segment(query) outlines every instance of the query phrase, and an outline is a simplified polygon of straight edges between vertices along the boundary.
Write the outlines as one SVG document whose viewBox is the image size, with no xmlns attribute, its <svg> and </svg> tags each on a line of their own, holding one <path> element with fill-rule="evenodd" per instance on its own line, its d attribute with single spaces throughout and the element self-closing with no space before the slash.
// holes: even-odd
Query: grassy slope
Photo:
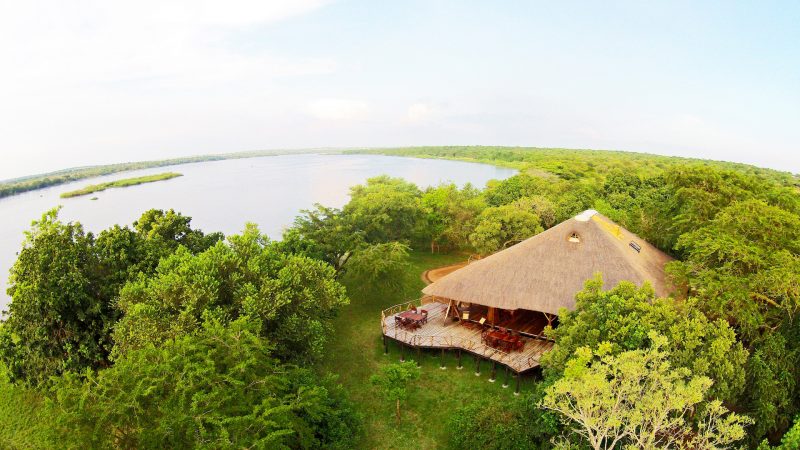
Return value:
<svg viewBox="0 0 800 450">
<path fill-rule="evenodd" d="M 399 360 L 399 348 L 391 342 L 389 356 L 383 353 L 380 328 L 380 310 L 420 296 L 420 290 L 424 285 L 420 277 L 424 270 L 465 260 L 463 255 L 444 255 L 416 252 L 412 254 L 412 263 L 399 291 L 389 292 L 378 290 L 371 292 L 350 291 L 352 303 L 342 311 L 337 319 L 335 337 L 328 347 L 322 368 L 340 374 L 340 381 L 365 417 L 365 434 L 360 444 L 360 448 L 442 448 L 447 438 L 446 423 L 452 410 L 482 397 L 493 396 L 513 398 L 513 386 L 507 389 L 501 388 L 503 373 L 498 368 L 498 383 L 488 383 L 490 364 L 483 362 L 480 377 L 474 376 L 474 360 L 465 353 L 462 360 L 465 369 L 456 371 L 456 353 L 447 353 L 445 358 L 446 370 L 439 370 L 439 352 L 422 352 L 422 376 L 410 391 L 410 398 L 404 406 L 402 424 L 395 426 L 393 404 L 380 398 L 368 379 L 382 366 Z M 416 354 L 406 352 L 406 358 L 416 358 Z M 533 380 L 523 378 L 523 388 Z"/>
<path fill-rule="evenodd" d="M 158 174 L 122 179 L 104 183 L 87 186 L 77 190 L 65 192 L 60 195 L 61 198 L 68 198 L 86 195 L 96 192 L 102 191 L 111 188 L 116 188 L 125 187 L 166 180 L 182 176 L 182 174 L 173 172 L 167 172 Z"/>
<path fill-rule="evenodd" d="M 43 401 L 40 395 L 26 389 L 9 384 L 5 374 L 5 367 L 0 364 L 0 448 L 11 449 L 53 448 L 53 444 L 48 439 L 48 423 L 40 413 L 43 408 Z"/>
</svg>

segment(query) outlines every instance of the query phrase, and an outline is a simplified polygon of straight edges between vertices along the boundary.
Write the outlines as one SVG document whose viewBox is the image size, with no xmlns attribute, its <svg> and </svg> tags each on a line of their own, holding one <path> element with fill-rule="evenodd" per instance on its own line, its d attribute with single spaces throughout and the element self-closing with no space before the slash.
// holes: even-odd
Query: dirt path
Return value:
<svg viewBox="0 0 800 450">
<path fill-rule="evenodd" d="M 428 270 L 422 273 L 421 278 L 426 284 L 430 284 L 434 282 L 448 274 L 454 271 L 467 265 L 469 263 L 466 261 L 446 266 Z"/>
</svg>

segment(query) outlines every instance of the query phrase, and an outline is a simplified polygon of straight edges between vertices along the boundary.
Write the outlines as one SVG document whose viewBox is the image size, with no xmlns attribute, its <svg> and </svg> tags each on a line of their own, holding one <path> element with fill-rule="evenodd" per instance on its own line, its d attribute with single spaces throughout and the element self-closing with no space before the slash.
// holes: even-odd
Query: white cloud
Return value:
<svg viewBox="0 0 800 450">
<path fill-rule="evenodd" d="M 329 59 L 301 58 L 289 60 L 263 51 L 242 52 L 229 42 L 230 33 L 245 30 L 250 26 L 269 24 L 316 10 L 327 2 L 319 0 L 282 0 L 276 1 L 236 0 L 223 2 L 206 0 L 184 1 L 141 0 L 134 2 L 92 0 L 84 2 L 34 1 L 26 2 L 0 2 L 0 59 L 13 62 L 14 69 L 0 72 L 0 82 L 5 85 L 13 84 L 15 89 L 39 91 L 43 88 L 83 88 L 101 83 L 144 81 L 154 83 L 199 85 L 237 79 L 241 76 L 270 77 L 331 72 L 336 64 Z"/>
<path fill-rule="evenodd" d="M 429 120 L 436 117 L 438 114 L 438 109 L 427 103 L 423 103 L 419 102 L 413 104 L 408 107 L 407 115 L 407 119 L 412 122 L 421 122 Z"/>
<path fill-rule="evenodd" d="M 365 117 L 369 111 L 369 107 L 365 102 L 351 99 L 333 98 L 326 98 L 313 101 L 308 105 L 307 112 L 315 118 L 323 120 L 357 120 Z"/>
</svg>

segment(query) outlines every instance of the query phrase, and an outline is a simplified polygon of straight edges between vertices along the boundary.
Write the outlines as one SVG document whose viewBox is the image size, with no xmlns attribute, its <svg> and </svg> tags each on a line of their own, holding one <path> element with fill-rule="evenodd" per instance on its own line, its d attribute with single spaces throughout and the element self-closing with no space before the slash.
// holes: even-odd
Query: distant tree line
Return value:
<svg viewBox="0 0 800 450">
<path fill-rule="evenodd" d="M 212 155 L 207 155 L 160 160 L 123 163 L 67 169 L 43 174 L 16 178 L 0 182 L 0 198 L 29 191 L 67 183 L 74 181 L 122 172 L 135 170 L 210 161 L 217 161 L 229 159 L 237 159 L 277 155 L 287 153 L 287 151 L 251 151 Z"/>
</svg>

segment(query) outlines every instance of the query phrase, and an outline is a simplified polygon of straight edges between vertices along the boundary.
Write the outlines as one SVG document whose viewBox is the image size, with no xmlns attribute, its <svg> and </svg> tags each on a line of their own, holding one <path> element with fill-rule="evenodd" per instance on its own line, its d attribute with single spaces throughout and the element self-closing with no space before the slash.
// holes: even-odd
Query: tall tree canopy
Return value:
<svg viewBox="0 0 800 450">
<path fill-rule="evenodd" d="M 421 193 L 417 186 L 402 179 L 385 176 L 381 176 L 368 179 L 366 185 L 357 185 L 351 188 L 351 199 L 343 209 L 344 213 L 352 222 L 355 228 L 363 232 L 365 240 L 369 243 L 380 243 L 392 241 L 409 241 L 413 239 L 423 212 L 419 200 Z"/>
<path fill-rule="evenodd" d="M 603 342 L 595 349 L 580 347 L 566 364 L 564 375 L 548 388 L 542 406 L 563 416 L 576 435 L 596 450 L 622 448 L 654 449 L 659 448 L 684 448 L 717 449 L 731 448 L 745 436 L 744 426 L 752 421 L 748 418 L 730 412 L 718 401 L 707 401 L 707 392 L 714 382 L 707 377 L 697 375 L 685 368 L 673 368 L 668 359 L 668 353 L 660 350 L 668 345 L 668 340 L 652 331 L 649 335 L 651 347 L 641 350 L 631 350 L 612 355 L 612 345 Z"/>
<path fill-rule="evenodd" d="M 504 205 L 504 206 L 486 208 L 480 215 L 474 230 L 470 237 L 470 241 L 477 251 L 483 254 L 488 254 L 508 247 L 543 231 L 539 217 L 532 212 L 515 205 Z"/>
<path fill-rule="evenodd" d="M 736 338 L 734 330 L 723 320 L 711 321 L 695 306 L 696 301 L 677 302 L 670 299 L 656 299 L 652 289 L 648 284 L 640 288 L 629 282 L 623 282 L 609 291 L 602 291 L 602 279 L 599 275 L 587 282 L 584 289 L 576 296 L 576 307 L 574 311 L 564 311 L 559 317 L 559 326 L 550 332 L 556 340 L 555 348 L 544 356 L 542 362 L 547 371 L 555 375 L 562 374 L 568 360 L 580 346 L 594 348 L 604 342 L 611 354 L 650 347 L 650 334 L 655 331 L 671 340 L 669 346 L 662 349 L 673 366 L 686 368 L 696 375 L 708 376 L 714 382 L 709 392 L 711 396 L 725 400 L 735 400 L 744 388 L 745 377 L 742 369 L 747 359 L 747 352 Z"/>
<path fill-rule="evenodd" d="M 85 380 L 72 374 L 62 377 L 53 389 L 55 396 L 52 403 L 60 446 L 72 448 L 324 448 L 350 448 L 359 428 L 359 423 L 348 402 L 329 380 L 320 380 L 308 370 L 282 364 L 270 353 L 274 346 L 267 340 L 259 336 L 262 326 L 256 319 L 240 318 L 226 325 L 214 319 L 207 320 L 196 333 L 180 336 L 157 347 L 151 344 L 124 354 L 109 368 L 96 373 L 89 372 Z"/>
<path fill-rule="evenodd" d="M 335 279 L 335 270 L 326 263 L 300 255 L 282 253 L 263 236 L 254 225 L 248 225 L 242 234 L 229 237 L 227 244 L 222 242 L 195 256 L 183 247 L 163 260 L 152 276 L 141 276 L 125 285 L 120 292 L 119 306 L 123 314 L 114 331 L 115 353 L 120 354 L 133 349 L 175 338 L 198 329 L 204 313 L 210 312 L 219 317 L 235 318 L 245 314 L 260 319 L 263 325 L 262 335 L 276 345 L 275 355 L 283 359 L 302 361 L 318 359 L 329 333 L 330 321 L 338 308 L 348 302 L 344 289 Z"/>
<path fill-rule="evenodd" d="M 160 259 L 180 248 L 199 253 L 222 237 L 217 233 L 207 235 L 190 227 L 191 218 L 172 211 L 149 210 L 135 224 L 135 231 L 127 227 L 116 226 L 101 232 L 97 237 L 84 231 L 80 223 L 63 223 L 58 218 L 58 209 L 44 213 L 41 219 L 33 223 L 11 272 L 9 294 L 12 298 L 7 319 L 0 330 L 0 357 L 6 364 L 13 379 L 38 384 L 67 370 L 79 371 L 85 368 L 98 368 L 107 366 L 112 343 L 110 333 L 120 314 L 116 304 L 121 286 L 133 277 L 152 273 Z"/>
</svg>

